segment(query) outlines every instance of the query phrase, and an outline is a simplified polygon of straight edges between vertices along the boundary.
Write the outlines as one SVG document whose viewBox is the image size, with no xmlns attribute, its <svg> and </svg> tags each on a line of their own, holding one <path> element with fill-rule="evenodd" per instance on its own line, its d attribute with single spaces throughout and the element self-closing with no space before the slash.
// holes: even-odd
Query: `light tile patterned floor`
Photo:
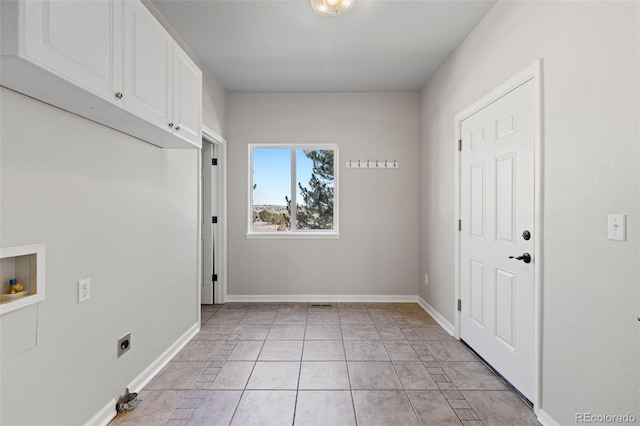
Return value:
<svg viewBox="0 0 640 426">
<path fill-rule="evenodd" d="M 141 405 L 132 412 L 118 415 L 110 424 L 115 425 L 175 426 L 180 425 L 230 425 L 251 426 L 320 425 L 325 426 L 358 425 L 496 425 L 501 426 L 538 425 L 533 412 L 462 344 L 451 337 L 416 304 L 370 303 L 335 303 L 328 307 L 318 307 L 304 303 L 229 303 L 223 306 L 202 306 L 202 330 L 140 393 Z"/>
</svg>

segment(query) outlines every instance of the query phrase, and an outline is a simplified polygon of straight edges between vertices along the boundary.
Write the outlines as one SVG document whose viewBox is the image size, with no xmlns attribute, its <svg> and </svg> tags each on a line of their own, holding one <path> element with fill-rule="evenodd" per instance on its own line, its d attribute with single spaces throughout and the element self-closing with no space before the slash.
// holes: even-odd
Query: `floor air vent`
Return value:
<svg viewBox="0 0 640 426">
<path fill-rule="evenodd" d="M 334 306 L 332 304 L 324 303 L 313 303 L 309 305 L 311 306 L 309 307 L 314 308 L 326 308 Z"/>
</svg>

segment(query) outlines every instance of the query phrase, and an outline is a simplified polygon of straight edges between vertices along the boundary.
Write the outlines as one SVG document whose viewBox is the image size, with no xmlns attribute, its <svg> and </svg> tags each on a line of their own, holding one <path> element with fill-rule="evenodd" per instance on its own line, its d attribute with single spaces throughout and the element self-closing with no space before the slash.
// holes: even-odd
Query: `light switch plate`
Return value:
<svg viewBox="0 0 640 426">
<path fill-rule="evenodd" d="M 626 241 L 626 214 L 609 214 L 608 217 L 608 239 L 616 241 Z"/>
</svg>

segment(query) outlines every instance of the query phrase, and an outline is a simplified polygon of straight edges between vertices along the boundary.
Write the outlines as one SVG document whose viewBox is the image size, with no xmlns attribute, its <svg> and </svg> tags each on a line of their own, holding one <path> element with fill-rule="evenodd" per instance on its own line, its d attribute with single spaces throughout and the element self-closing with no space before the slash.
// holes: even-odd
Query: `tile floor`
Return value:
<svg viewBox="0 0 640 426">
<path fill-rule="evenodd" d="M 118 415 L 110 425 L 261 425 L 324 425 L 328 426 L 351 425 L 538 425 L 533 412 L 462 344 L 451 337 L 416 304 L 370 303 L 336 303 L 329 307 L 318 307 L 304 303 L 230 303 L 220 306 L 202 306 L 202 330 L 140 393 L 141 405 L 132 412 Z"/>
</svg>

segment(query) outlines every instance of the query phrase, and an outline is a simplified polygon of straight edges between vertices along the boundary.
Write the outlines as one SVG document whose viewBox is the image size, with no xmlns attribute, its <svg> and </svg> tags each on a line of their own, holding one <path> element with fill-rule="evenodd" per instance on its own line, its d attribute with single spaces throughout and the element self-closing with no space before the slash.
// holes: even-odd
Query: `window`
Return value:
<svg viewBox="0 0 640 426">
<path fill-rule="evenodd" d="M 248 232 L 246 237 L 287 238 L 292 237 L 315 238 L 338 238 L 337 180 L 338 170 L 338 149 L 336 145 L 249 145 L 250 172 Z"/>
</svg>

